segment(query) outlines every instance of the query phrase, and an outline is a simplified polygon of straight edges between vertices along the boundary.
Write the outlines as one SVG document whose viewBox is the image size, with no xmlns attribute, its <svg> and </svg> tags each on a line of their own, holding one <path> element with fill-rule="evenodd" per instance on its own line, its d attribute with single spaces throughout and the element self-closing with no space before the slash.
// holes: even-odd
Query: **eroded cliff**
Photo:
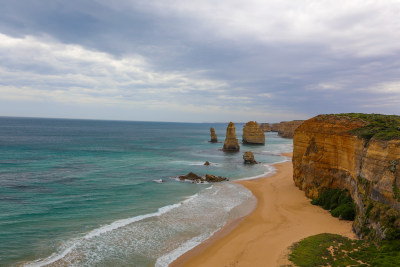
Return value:
<svg viewBox="0 0 400 267">
<path fill-rule="evenodd" d="M 375 121 L 366 119 L 370 117 L 341 114 L 339 115 L 320 115 L 304 122 L 295 130 L 293 154 L 294 180 L 296 186 L 303 190 L 308 197 L 315 198 L 326 188 L 332 188 L 347 189 L 351 194 L 356 206 L 356 216 L 353 226 L 356 233 L 363 237 L 395 239 L 400 237 L 400 165 L 400 140 L 389 140 L 392 138 L 380 138 L 383 134 L 378 132 Z M 386 131 L 386 122 L 379 122 L 388 135 L 384 136 L 400 136 L 400 128 L 393 127 Z M 396 117 L 392 123 L 396 124 Z M 400 116 L 398 122 L 400 126 Z"/>
<path fill-rule="evenodd" d="M 278 135 L 285 138 L 293 138 L 296 128 L 301 125 L 304 121 L 305 120 L 294 120 L 292 121 L 283 121 L 279 123 L 277 123 L 271 124 L 271 131 L 276 132 L 278 132 Z"/>
<path fill-rule="evenodd" d="M 269 123 L 260 123 L 259 125 L 261 129 L 265 132 L 269 132 L 271 131 L 271 127 Z"/>
</svg>

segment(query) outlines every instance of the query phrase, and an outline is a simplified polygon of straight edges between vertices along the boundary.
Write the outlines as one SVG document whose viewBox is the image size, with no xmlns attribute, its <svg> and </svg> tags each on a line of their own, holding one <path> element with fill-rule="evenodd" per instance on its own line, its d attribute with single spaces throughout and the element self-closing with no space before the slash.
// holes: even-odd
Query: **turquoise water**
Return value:
<svg viewBox="0 0 400 267">
<path fill-rule="evenodd" d="M 42 266 L 53 263 L 74 266 L 165 266 L 182 253 L 204 240 L 229 220 L 245 214 L 254 201 L 249 191 L 241 186 L 231 183 L 211 184 L 194 184 L 176 181 L 175 177 L 192 171 L 201 175 L 208 173 L 227 177 L 232 180 L 261 175 L 272 170 L 270 164 L 284 160 L 278 153 L 292 151 L 292 140 L 280 138 L 274 133 L 267 133 L 265 146 L 241 145 L 241 153 L 228 154 L 221 151 L 223 143 L 209 144 L 209 128 L 214 126 L 219 140 L 224 141 L 226 124 L 206 123 L 202 124 L 51 119 L 15 118 L 1 117 L 0 125 L 0 266 L 23 264 L 30 266 Z M 252 150 L 257 160 L 263 163 L 251 166 L 242 164 L 242 152 Z M 236 125 L 239 141 L 243 125 Z M 210 161 L 212 166 L 203 166 L 204 161 Z M 153 181 L 160 179 L 165 182 L 159 183 Z"/>
</svg>

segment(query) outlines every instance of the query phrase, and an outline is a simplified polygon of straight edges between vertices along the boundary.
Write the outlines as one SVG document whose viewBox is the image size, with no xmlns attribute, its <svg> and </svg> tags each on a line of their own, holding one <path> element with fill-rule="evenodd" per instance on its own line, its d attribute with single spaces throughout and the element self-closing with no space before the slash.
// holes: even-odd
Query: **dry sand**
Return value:
<svg viewBox="0 0 400 267">
<path fill-rule="evenodd" d="M 293 170 L 291 161 L 275 165 L 278 171 L 273 176 L 238 182 L 251 190 L 258 201 L 257 206 L 253 212 L 241 221 L 232 222 L 209 240 L 178 258 L 171 266 L 192 266 L 196 267 L 203 266 L 211 267 L 236 266 L 261 266 L 266 267 L 280 266 L 288 263 L 286 255 L 290 245 L 306 237 L 321 233 L 331 233 L 343 235 L 352 238 L 357 237 L 351 230 L 351 222 L 340 220 L 331 216 L 329 212 L 324 210 L 320 207 L 311 205 L 309 199 L 305 197 L 304 193 L 294 186 L 293 179 Z"/>
</svg>

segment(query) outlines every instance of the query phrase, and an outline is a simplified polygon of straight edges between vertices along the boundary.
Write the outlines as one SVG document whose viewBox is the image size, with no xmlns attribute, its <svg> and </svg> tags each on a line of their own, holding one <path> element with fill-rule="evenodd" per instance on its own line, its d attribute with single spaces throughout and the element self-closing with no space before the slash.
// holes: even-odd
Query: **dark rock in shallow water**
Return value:
<svg viewBox="0 0 400 267">
<path fill-rule="evenodd" d="M 257 162 L 255 160 L 253 153 L 250 151 L 248 151 L 243 154 L 244 163 L 249 164 L 256 164 Z"/>
<path fill-rule="evenodd" d="M 191 172 L 186 175 L 180 176 L 179 175 L 179 179 L 182 181 L 187 180 L 194 182 L 192 183 L 203 183 L 204 181 L 212 183 L 225 181 L 229 181 L 229 179 L 225 177 L 211 175 L 206 173 L 205 178 L 204 178 L 192 172 Z"/>
<path fill-rule="evenodd" d="M 209 163 L 211 162 L 207 161 L 203 164 L 207 166 L 211 164 Z"/>
<path fill-rule="evenodd" d="M 211 183 L 217 182 L 228 181 L 229 179 L 225 177 L 210 175 L 211 174 L 206 174 L 205 178 L 207 179 L 204 179 L 208 182 L 213 182 Z"/>
<path fill-rule="evenodd" d="M 192 172 L 188 173 L 187 175 L 179 176 L 179 178 L 181 181 L 184 180 L 188 180 L 200 182 L 198 181 L 204 181 L 204 179 L 200 176 Z"/>
</svg>

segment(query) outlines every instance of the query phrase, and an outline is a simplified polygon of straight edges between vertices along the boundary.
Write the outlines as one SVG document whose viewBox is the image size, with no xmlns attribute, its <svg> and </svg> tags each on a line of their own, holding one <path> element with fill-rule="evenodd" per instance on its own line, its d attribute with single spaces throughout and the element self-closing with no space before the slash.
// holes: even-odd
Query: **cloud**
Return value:
<svg viewBox="0 0 400 267">
<path fill-rule="evenodd" d="M 329 47 L 334 52 L 361 57 L 392 54 L 398 52 L 400 48 L 400 36 L 392 33 L 400 31 L 400 24 L 397 16 L 400 12 L 400 3 L 395 0 L 380 1 L 366 0 L 355 0 L 344 3 L 332 0 L 317 1 L 309 0 L 298 1 L 284 0 L 271 0 L 267 1 L 253 0 L 244 1 L 240 0 L 222 1 L 217 2 L 209 0 L 190 2 L 182 0 L 158 0 L 142 2 L 120 0 L 107 4 L 115 7 L 138 9 L 150 13 L 154 13 L 161 17 L 171 17 L 192 22 L 191 25 L 196 25 L 196 31 L 186 31 L 193 38 L 202 38 L 206 33 L 213 39 L 222 38 L 234 40 L 238 42 L 258 41 L 263 43 L 272 44 L 292 43 L 301 44 L 307 43 L 318 44 Z"/>
<path fill-rule="evenodd" d="M 391 94 L 400 96 L 400 81 L 394 81 L 390 82 L 386 82 L 377 84 L 371 87 L 367 88 L 367 91 L 378 94 Z"/>
<path fill-rule="evenodd" d="M 55 101 L 97 102 L 101 99 L 106 102 L 117 104 L 127 101 L 140 101 L 144 102 L 159 98 L 167 99 L 174 98 L 179 101 L 181 97 L 176 96 L 191 92 L 210 92 L 217 91 L 227 87 L 227 83 L 219 80 L 213 80 L 201 77 L 200 72 L 156 72 L 143 56 L 135 55 L 130 55 L 123 58 L 117 58 L 104 52 L 92 51 L 78 45 L 63 44 L 53 40 L 41 40 L 35 37 L 29 36 L 22 38 L 14 38 L 0 33 L 0 59 L 3 65 L 0 69 L 1 76 L 0 83 L 4 89 L 2 97 L 7 99 L 13 91 L 13 99 L 19 94 L 23 97 L 27 95 L 33 95 L 50 98 Z M 11 91 L 7 89 L 12 87 L 21 89 Z"/>
<path fill-rule="evenodd" d="M 387 103 L 395 103 L 386 96 L 398 97 L 395 85 L 400 73 L 400 43 L 398 14 L 400 10 L 400 3 L 396 1 L 356 0 L 344 3 L 330 0 L 317 1 L 305 0 L 297 1 L 285 0 L 213 1 L 153 0 L 145 1 L 123 0 L 108 1 L 102 0 L 77 2 L 52 0 L 34 1 L 3 1 L 2 8 L 4 15 L 0 17 L 0 103 L 5 111 L 6 101 L 23 101 L 7 106 L 12 109 L 22 103 L 40 103 L 33 108 L 44 112 L 53 107 L 50 103 L 62 103 L 67 110 L 91 109 L 99 118 L 113 114 L 114 119 L 123 113 L 128 119 L 171 120 L 178 117 L 186 121 L 203 121 L 201 115 L 222 120 L 235 120 L 230 114 L 244 119 L 246 112 L 248 120 L 264 121 L 266 116 L 288 119 L 286 115 L 307 117 L 323 113 L 343 112 L 350 109 L 366 112 L 387 112 Z M 400 112 L 400 108 L 393 105 L 391 112 Z M 150 115 L 146 118 L 137 115 L 140 111 Z M 102 107 L 108 107 L 106 114 Z"/>
</svg>

